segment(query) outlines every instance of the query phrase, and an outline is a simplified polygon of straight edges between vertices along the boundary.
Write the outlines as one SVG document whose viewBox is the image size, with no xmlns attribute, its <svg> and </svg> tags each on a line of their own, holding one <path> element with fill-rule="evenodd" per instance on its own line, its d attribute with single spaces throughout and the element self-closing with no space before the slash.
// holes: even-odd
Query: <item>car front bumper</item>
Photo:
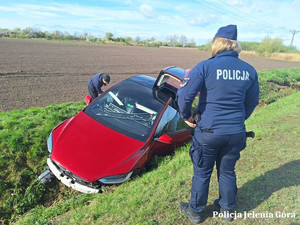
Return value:
<svg viewBox="0 0 300 225">
<path fill-rule="evenodd" d="M 89 187 L 81 184 L 76 181 L 76 180 L 62 172 L 60 170 L 52 161 L 49 157 L 47 160 L 48 167 L 55 176 L 60 181 L 67 186 L 73 188 L 73 189 L 83 193 L 97 193 L 101 192 L 101 189 Z"/>
</svg>

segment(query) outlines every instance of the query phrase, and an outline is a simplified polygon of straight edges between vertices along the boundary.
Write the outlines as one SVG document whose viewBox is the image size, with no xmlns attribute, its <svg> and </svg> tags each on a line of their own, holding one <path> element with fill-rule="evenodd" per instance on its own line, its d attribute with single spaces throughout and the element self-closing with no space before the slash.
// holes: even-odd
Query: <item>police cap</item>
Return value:
<svg viewBox="0 0 300 225">
<path fill-rule="evenodd" d="M 215 38 L 217 37 L 226 38 L 232 40 L 237 40 L 237 26 L 235 25 L 226 25 L 228 26 L 220 27 L 215 36 Z"/>
</svg>

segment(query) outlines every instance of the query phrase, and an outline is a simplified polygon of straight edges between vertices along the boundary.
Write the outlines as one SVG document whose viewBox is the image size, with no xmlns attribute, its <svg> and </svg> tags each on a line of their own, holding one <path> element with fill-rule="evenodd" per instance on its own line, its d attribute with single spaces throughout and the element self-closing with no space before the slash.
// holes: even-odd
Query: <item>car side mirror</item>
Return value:
<svg viewBox="0 0 300 225">
<path fill-rule="evenodd" d="M 88 106 L 92 101 L 92 97 L 90 96 L 85 96 L 85 101 Z"/>
<path fill-rule="evenodd" d="M 173 140 L 169 135 L 165 134 L 164 134 L 158 138 L 154 139 L 157 141 L 167 144 L 171 144 Z"/>
</svg>

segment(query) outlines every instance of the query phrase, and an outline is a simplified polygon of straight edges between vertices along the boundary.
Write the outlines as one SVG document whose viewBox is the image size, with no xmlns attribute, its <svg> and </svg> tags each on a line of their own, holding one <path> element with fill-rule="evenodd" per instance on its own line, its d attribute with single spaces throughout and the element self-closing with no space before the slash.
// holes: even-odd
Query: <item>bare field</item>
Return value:
<svg viewBox="0 0 300 225">
<path fill-rule="evenodd" d="M 44 106 L 54 103 L 59 103 L 83 100 L 87 93 L 87 81 L 95 74 L 101 72 L 105 72 L 111 75 L 112 78 L 110 86 L 128 77 L 140 74 L 144 74 L 156 77 L 161 69 L 170 66 L 178 66 L 184 68 L 193 68 L 197 63 L 210 57 L 209 52 L 202 52 L 196 49 L 172 48 L 137 47 L 110 45 L 91 44 L 37 40 L 7 39 L 0 39 L 0 111 L 7 111 L 15 109 L 25 109 L 34 106 Z M 300 62 L 291 62 L 246 56 L 241 56 L 241 58 L 255 67 L 258 71 L 263 70 L 300 66 Z"/>
</svg>

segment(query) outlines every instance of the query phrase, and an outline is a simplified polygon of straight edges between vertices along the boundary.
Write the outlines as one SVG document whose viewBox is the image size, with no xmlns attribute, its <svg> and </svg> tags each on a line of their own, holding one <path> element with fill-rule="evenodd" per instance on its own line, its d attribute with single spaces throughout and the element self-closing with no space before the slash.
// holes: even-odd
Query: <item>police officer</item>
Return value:
<svg viewBox="0 0 300 225">
<path fill-rule="evenodd" d="M 101 91 L 102 86 L 107 86 L 109 84 L 110 80 L 110 76 L 108 74 L 104 73 L 98 73 L 91 78 L 88 83 L 88 89 L 89 93 L 92 98 L 93 101 L 97 96 L 103 92 L 102 89 Z"/>
<path fill-rule="evenodd" d="M 201 213 L 206 206 L 210 179 L 214 164 L 216 162 L 217 173 L 219 186 L 219 198 L 214 201 L 214 206 L 222 213 L 224 221 L 233 221 L 230 211 L 237 206 L 236 199 L 237 191 L 235 169 L 235 165 L 240 156 L 240 151 L 246 147 L 246 138 L 244 122 L 251 114 L 259 102 L 259 87 L 257 73 L 252 66 L 238 58 L 241 48 L 237 41 L 237 29 L 236 25 L 228 25 L 219 29 L 214 38 L 212 44 L 212 57 L 196 65 L 186 79 L 182 82 L 181 87 L 178 91 L 178 104 L 181 116 L 189 126 L 195 128 L 192 145 L 190 149 L 190 155 L 193 166 L 193 174 L 191 192 L 191 196 L 189 203 L 179 202 L 179 208 L 180 212 L 191 220 L 195 224 L 202 222 Z M 194 124 L 194 120 L 191 113 L 191 108 L 193 100 L 198 92 L 200 92 L 199 101 L 196 109 L 201 115 L 201 120 Z"/>
</svg>

